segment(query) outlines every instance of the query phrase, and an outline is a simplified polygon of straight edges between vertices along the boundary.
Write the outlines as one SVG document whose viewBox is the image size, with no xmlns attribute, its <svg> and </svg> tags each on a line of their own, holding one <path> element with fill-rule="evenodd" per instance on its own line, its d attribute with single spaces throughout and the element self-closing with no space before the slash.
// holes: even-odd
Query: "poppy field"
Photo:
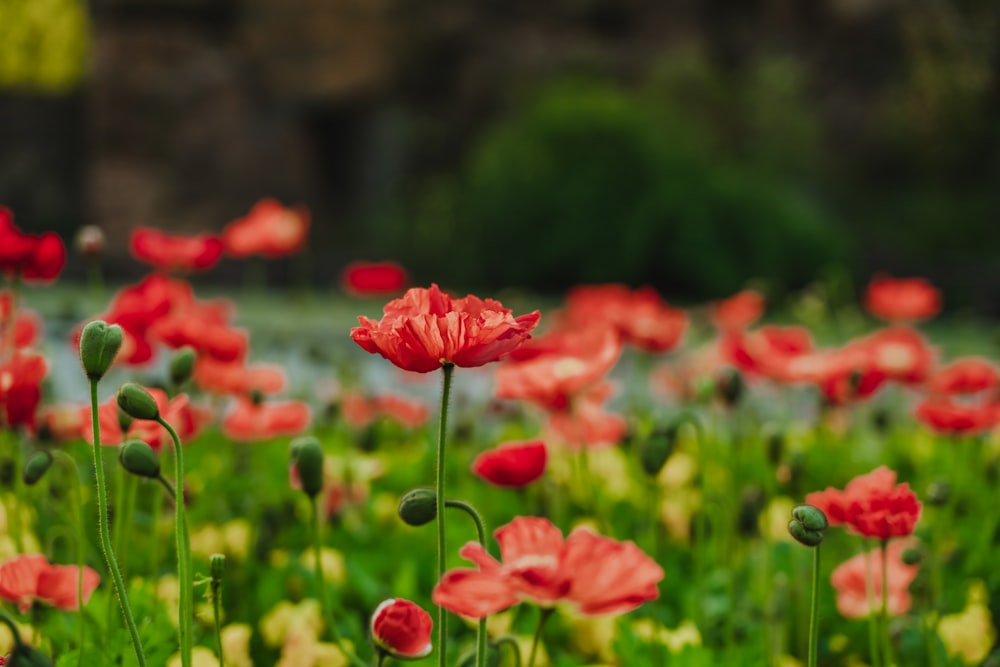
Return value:
<svg viewBox="0 0 1000 667">
<path fill-rule="evenodd" d="M 55 233 L 26 234 L 8 209 L 0 208 L 0 660 L 6 666 L 371 667 L 407 662 L 442 666 L 913 667 L 999 666 L 1000 570 L 1000 373 L 988 324 L 948 321 L 939 291 L 925 279 L 876 276 L 844 307 L 812 292 L 779 307 L 752 288 L 702 304 L 680 304 L 650 288 L 583 284 L 554 299 L 516 293 L 465 295 L 434 283 L 414 286 L 404 267 L 392 262 L 353 262 L 344 269 L 341 286 L 322 295 L 277 293 L 250 300 L 239 288 L 210 298 L 198 279 L 220 261 L 263 262 L 294 256 L 308 242 L 309 212 L 265 199 L 219 234 L 183 236 L 144 227 L 133 230 L 129 252 L 152 272 L 113 291 L 100 282 L 103 237 L 88 227 L 69 245 Z M 92 270 L 69 311 L 50 307 L 69 252 L 78 252 Z"/>
</svg>

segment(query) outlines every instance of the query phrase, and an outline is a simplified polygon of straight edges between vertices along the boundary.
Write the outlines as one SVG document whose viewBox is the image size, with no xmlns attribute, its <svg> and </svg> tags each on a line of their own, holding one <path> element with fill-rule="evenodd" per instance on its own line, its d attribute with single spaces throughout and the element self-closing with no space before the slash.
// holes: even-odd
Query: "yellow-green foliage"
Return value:
<svg viewBox="0 0 1000 667">
<path fill-rule="evenodd" d="M 80 81 L 84 73 L 88 48 L 88 18 L 81 0 L 0 0 L 0 89 L 35 90 L 49 92 L 62 92 L 72 88 Z"/>
</svg>

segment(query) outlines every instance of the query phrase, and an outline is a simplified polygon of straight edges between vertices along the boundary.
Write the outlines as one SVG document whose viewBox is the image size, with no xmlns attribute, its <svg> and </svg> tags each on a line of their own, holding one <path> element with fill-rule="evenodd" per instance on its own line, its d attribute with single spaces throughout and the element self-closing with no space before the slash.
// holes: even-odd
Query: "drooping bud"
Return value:
<svg viewBox="0 0 1000 667">
<path fill-rule="evenodd" d="M 223 577 L 225 566 L 225 555 L 218 553 L 214 553 L 209 557 L 210 573 L 212 580 L 221 580 Z"/>
<path fill-rule="evenodd" d="M 96 320 L 87 324 L 82 331 L 79 345 L 81 362 L 89 380 L 100 380 L 105 374 L 113 362 L 122 344 L 123 338 L 123 331 L 117 324 L 109 325 L 101 320 Z"/>
<path fill-rule="evenodd" d="M 919 548 L 912 547 L 908 547 L 902 551 L 901 558 L 902 562 L 907 565 L 918 565 L 923 559 L 923 554 Z"/>
<path fill-rule="evenodd" d="M 142 387 L 135 383 L 125 383 L 119 389 L 117 395 L 117 403 L 123 412 L 135 419 L 156 420 L 159 416 L 159 409 L 153 397 Z"/>
<path fill-rule="evenodd" d="M 373 612 L 370 623 L 371 637 L 378 651 L 400 660 L 415 660 L 428 656 L 432 650 L 431 638 L 433 623 L 429 613 L 411 601 L 397 598 L 384 601 Z"/>
<path fill-rule="evenodd" d="M 673 452 L 675 445 L 677 433 L 677 427 L 668 428 L 655 430 L 640 446 L 640 463 L 644 472 L 651 477 L 657 477 Z"/>
<path fill-rule="evenodd" d="M 951 486 L 947 481 L 939 480 L 931 483 L 928 487 L 925 499 L 928 504 L 932 506 L 941 507 L 945 506 L 949 501 L 951 494 Z"/>
<path fill-rule="evenodd" d="M 416 488 L 403 495 L 398 504 L 398 514 L 405 523 L 411 526 L 422 526 L 434 520 L 436 516 L 436 492 L 430 488 Z"/>
<path fill-rule="evenodd" d="M 25 484 L 31 486 L 37 483 L 45 474 L 51 466 L 53 462 L 53 456 L 47 450 L 38 450 L 31 455 L 25 464 L 22 473 L 22 478 Z"/>
<path fill-rule="evenodd" d="M 290 446 L 292 463 L 296 468 L 303 491 L 312 499 L 322 491 L 324 479 L 324 457 L 322 448 L 318 440 L 312 437 L 302 437 L 294 440 Z"/>
<path fill-rule="evenodd" d="M 175 387 L 179 387 L 189 380 L 191 377 L 197 356 L 196 351 L 191 346 L 186 346 L 178 350 L 171 359 L 169 365 L 169 375 L 170 381 Z"/>
<path fill-rule="evenodd" d="M 789 523 L 788 529 L 793 538 L 802 544 L 811 547 L 817 546 L 823 541 L 824 532 L 829 525 L 827 518 L 821 510 L 811 505 L 798 505 L 792 509 L 792 519 Z"/>
<path fill-rule="evenodd" d="M 124 443 L 119 449 L 119 462 L 125 470 L 135 475 L 152 479 L 158 479 L 161 472 L 160 463 L 157 455 L 150 445 L 141 440 L 131 440 Z"/>
</svg>

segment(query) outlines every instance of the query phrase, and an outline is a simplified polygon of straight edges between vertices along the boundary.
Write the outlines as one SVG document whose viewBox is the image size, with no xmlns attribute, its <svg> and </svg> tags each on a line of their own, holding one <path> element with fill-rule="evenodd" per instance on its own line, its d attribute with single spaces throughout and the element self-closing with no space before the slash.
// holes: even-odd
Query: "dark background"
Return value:
<svg viewBox="0 0 1000 667">
<path fill-rule="evenodd" d="M 82 223 L 98 224 L 109 235 L 108 273 L 123 279 L 143 271 L 124 250 L 133 225 L 150 225 L 182 233 L 220 229 L 266 195 L 310 207 L 314 223 L 305 271 L 317 285 L 328 285 L 350 259 L 397 259 L 419 284 L 433 280 L 467 290 L 513 286 L 549 292 L 580 282 L 615 281 L 654 285 L 679 302 L 722 296 L 754 279 L 775 295 L 815 281 L 860 286 L 876 271 L 928 276 L 946 290 L 947 304 L 993 315 L 1000 309 L 1000 4 L 992 0 L 684 0 L 483 0 L 94 0 L 18 0 L 0 4 L 0 198 L 26 230 L 56 229 L 69 238 Z M 222 283 L 239 280 L 240 267 L 225 261 L 209 277 Z M 295 275 L 286 265 L 271 278 Z M 68 276 L 84 275 L 75 263 Z"/>
</svg>

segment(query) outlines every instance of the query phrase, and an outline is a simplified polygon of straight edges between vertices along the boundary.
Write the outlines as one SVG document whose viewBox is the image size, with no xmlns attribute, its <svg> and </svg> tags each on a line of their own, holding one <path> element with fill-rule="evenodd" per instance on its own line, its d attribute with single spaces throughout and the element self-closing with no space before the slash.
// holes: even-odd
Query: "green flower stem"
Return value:
<svg viewBox="0 0 1000 667">
<path fill-rule="evenodd" d="M 530 654 L 529 656 L 528 667 L 534 667 L 538 647 L 543 628 L 547 620 L 553 613 L 553 609 L 549 608 L 542 608 L 540 612 L 539 620 L 533 637 Z"/>
<path fill-rule="evenodd" d="M 339 649 L 355 667 L 368 667 L 346 644 L 339 634 L 326 593 L 325 582 L 322 564 L 322 554 L 320 532 L 320 511 L 317 496 L 310 496 L 312 536 L 314 555 L 314 575 L 316 580 L 317 594 L 323 616 L 326 622 L 333 640 Z"/>
<path fill-rule="evenodd" d="M 443 377 L 438 440 L 436 455 L 436 517 L 437 529 L 438 579 L 444 576 L 446 568 L 445 487 L 445 449 L 447 425 L 448 408 L 454 365 L 450 363 L 442 365 Z M 438 661 L 439 667 L 447 667 L 446 654 L 447 628 L 447 617 L 446 610 L 439 606 L 438 611 Z"/>
<path fill-rule="evenodd" d="M 123 554 L 122 559 L 125 569 L 128 570 L 128 560 L 124 555 L 124 547 L 123 542 L 132 522 L 138 479 L 133 475 L 125 473 L 124 468 L 117 466 L 121 483 L 118 487 L 119 493 L 117 499 L 116 511 L 114 512 L 113 541 L 116 553 Z"/>
<path fill-rule="evenodd" d="M 154 580 L 158 579 L 160 566 L 160 556 L 159 527 L 162 514 L 163 504 L 161 500 L 155 496 L 152 498 L 151 517 L 151 538 L 152 545 L 150 551 L 149 576 Z M 170 495 L 173 500 L 177 500 L 172 488 L 168 486 L 171 492 Z"/>
<path fill-rule="evenodd" d="M 98 526 L 105 563 L 113 579 L 120 608 L 126 624 L 139 667 L 146 667 L 146 661 L 139 634 L 128 599 L 124 580 L 118 566 L 112 546 L 107 514 L 107 498 L 102 451 L 100 441 L 100 431 L 98 415 L 98 380 L 92 379 L 90 385 L 93 440 L 93 451 L 98 501 Z"/>
<path fill-rule="evenodd" d="M 12 634 L 14 645 L 16 648 L 24 645 L 23 641 L 16 623 L 6 612 L 0 609 L 0 622 L 8 626 Z"/>
<path fill-rule="evenodd" d="M 866 556 L 866 593 L 869 611 L 868 618 L 868 627 L 870 658 L 872 667 L 882 667 L 881 655 L 878 645 L 878 622 L 876 617 L 874 597 L 874 577 L 872 569 L 871 554 L 865 548 L 865 543 L 862 539 L 862 549 Z M 884 596 L 884 581 L 883 583 L 883 598 Z"/>
<path fill-rule="evenodd" d="M 881 566 L 881 594 L 882 592 L 881 616 L 883 627 L 882 637 L 883 643 L 883 662 L 886 667 L 892 667 L 893 663 L 888 611 L 888 588 L 887 584 L 888 568 L 888 561 L 887 554 L 888 540 L 884 538 L 881 542 L 880 551 L 882 559 Z"/>
<path fill-rule="evenodd" d="M 387 657 L 387 653 L 381 650 L 377 650 L 376 667 L 383 667 Z"/>
<path fill-rule="evenodd" d="M 495 645 L 496 647 L 500 647 L 505 644 L 511 648 L 514 661 L 515 667 L 522 667 L 520 646 L 513 637 L 507 636 L 502 636 L 496 640 Z"/>
<path fill-rule="evenodd" d="M 464 501 L 451 499 L 447 499 L 445 503 L 447 507 L 461 510 L 467 513 L 472 519 L 476 527 L 478 540 L 481 546 L 486 549 L 486 535 L 485 526 L 482 517 L 472 505 Z M 485 667 L 487 634 L 486 627 L 486 617 L 478 620 L 477 635 L 477 650 L 476 667 Z"/>
<path fill-rule="evenodd" d="M 72 484 L 76 500 L 73 512 L 76 529 L 75 541 L 78 572 L 77 589 L 78 602 L 79 642 L 79 656 L 78 665 L 82 667 L 83 662 L 86 632 L 86 619 L 84 614 L 83 583 L 85 540 L 85 531 L 83 509 L 82 481 L 79 474 L 79 468 L 75 460 L 63 451 L 56 449 L 51 452 L 55 459 L 65 464 L 69 470 L 73 480 Z"/>
<path fill-rule="evenodd" d="M 16 473 L 13 478 L 13 499 L 11 505 L 13 511 L 8 513 L 10 524 L 10 529 L 15 547 L 16 553 L 25 553 L 23 539 L 24 529 L 22 523 L 22 507 L 18 499 L 24 499 L 26 496 L 21 475 Z M 23 469 L 23 461 L 21 444 L 13 433 L 10 441 L 13 446 L 14 470 L 19 471 Z"/>
<path fill-rule="evenodd" d="M 218 651 L 219 666 L 225 665 L 223 644 L 221 630 L 221 580 L 212 577 L 210 587 L 213 605 L 213 614 Z"/>
<path fill-rule="evenodd" d="M 192 629 L 193 609 L 193 582 L 187 532 L 187 526 L 183 493 L 184 483 L 184 468 L 183 449 L 176 431 L 159 415 L 156 420 L 170 435 L 173 441 L 175 454 L 175 532 L 179 589 L 179 602 L 178 609 L 179 621 L 178 626 L 182 667 L 191 667 L 193 647 Z"/>
<path fill-rule="evenodd" d="M 816 667 L 817 663 L 818 643 L 818 609 L 819 587 L 820 557 L 820 545 L 816 545 L 813 550 L 812 594 L 810 614 L 809 637 L 808 660 L 808 667 Z"/>
</svg>

